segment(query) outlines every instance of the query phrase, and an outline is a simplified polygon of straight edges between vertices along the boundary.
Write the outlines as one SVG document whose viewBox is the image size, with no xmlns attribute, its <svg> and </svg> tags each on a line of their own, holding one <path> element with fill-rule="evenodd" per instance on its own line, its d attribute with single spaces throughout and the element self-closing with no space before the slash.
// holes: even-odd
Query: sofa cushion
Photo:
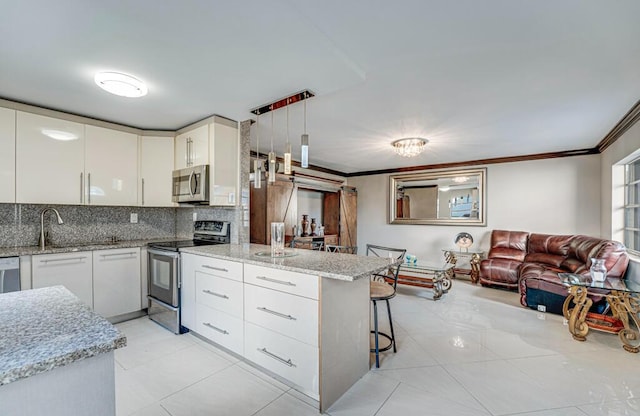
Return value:
<svg viewBox="0 0 640 416">
<path fill-rule="evenodd" d="M 532 262 L 544 264 L 559 268 L 568 255 L 570 247 L 570 243 L 573 236 L 566 235 L 531 234 L 529 238 L 527 253 L 524 260 L 526 262 Z"/>
<path fill-rule="evenodd" d="M 608 271 L 606 276 L 622 278 L 627 268 L 629 260 L 625 246 L 620 242 L 609 240 L 604 240 L 597 238 L 581 235 L 577 235 L 572 238 L 567 259 L 562 263 L 561 268 L 574 273 L 581 274 L 587 273 L 591 265 L 591 258 L 605 259 L 605 266 Z"/>
<path fill-rule="evenodd" d="M 518 261 L 508 259 L 496 258 L 482 260 L 480 267 L 480 279 L 481 283 L 495 284 L 503 286 L 513 287 L 517 287 L 518 279 L 518 270 L 522 263 Z"/>
<path fill-rule="evenodd" d="M 491 236 L 491 247 L 487 258 L 498 258 L 514 260 L 521 262 L 523 261 L 526 254 L 528 236 L 528 232 L 498 230 L 493 230 Z"/>
</svg>

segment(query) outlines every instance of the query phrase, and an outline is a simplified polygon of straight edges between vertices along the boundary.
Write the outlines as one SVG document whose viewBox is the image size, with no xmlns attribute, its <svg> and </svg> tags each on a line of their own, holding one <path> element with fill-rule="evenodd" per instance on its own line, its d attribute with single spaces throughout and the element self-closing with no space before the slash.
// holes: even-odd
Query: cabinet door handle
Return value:
<svg viewBox="0 0 640 416">
<path fill-rule="evenodd" d="M 144 207 L 145 203 L 145 181 L 143 177 L 141 180 L 141 203 Z"/>
<path fill-rule="evenodd" d="M 206 265 L 204 265 L 201 267 L 214 270 L 224 272 L 228 272 L 228 269 L 224 268 L 222 268 Z"/>
<path fill-rule="evenodd" d="M 225 335 L 228 335 L 229 333 L 228 331 L 221 329 L 207 322 L 204 322 L 203 325 L 208 327 Z"/>
<path fill-rule="evenodd" d="M 44 263 L 55 262 L 62 262 L 79 261 L 84 260 L 87 258 L 85 257 L 73 257 L 71 258 L 52 259 L 48 259 L 40 260 Z"/>
<path fill-rule="evenodd" d="M 265 307 L 257 307 L 256 309 L 285 319 L 292 320 L 296 320 L 298 319 L 290 315 L 281 313 L 280 312 L 274 311 Z"/>
<path fill-rule="evenodd" d="M 277 355 L 270 352 L 265 348 L 258 348 L 257 350 L 262 353 L 282 363 L 290 367 L 296 367 L 296 366 L 291 360 L 291 359 L 286 360 L 282 358 Z"/>
<path fill-rule="evenodd" d="M 84 183 L 83 172 L 81 172 L 80 175 L 80 203 L 82 204 L 84 201 Z"/>
<path fill-rule="evenodd" d="M 123 256 L 132 256 L 132 257 L 136 255 L 136 252 L 127 252 L 123 253 L 116 253 L 100 254 L 101 257 L 106 257 Z"/>
<path fill-rule="evenodd" d="M 262 280 L 274 283 L 290 286 L 296 286 L 296 284 L 289 281 L 284 281 L 267 277 L 265 276 L 256 276 L 256 279 Z"/>
<path fill-rule="evenodd" d="M 201 291 L 207 294 L 211 295 L 225 299 L 229 299 L 229 297 L 228 296 L 224 294 L 220 294 L 209 290 L 208 289 L 204 289 Z"/>
<path fill-rule="evenodd" d="M 87 176 L 88 188 L 88 204 L 91 204 L 91 175 L 89 172 Z"/>
</svg>

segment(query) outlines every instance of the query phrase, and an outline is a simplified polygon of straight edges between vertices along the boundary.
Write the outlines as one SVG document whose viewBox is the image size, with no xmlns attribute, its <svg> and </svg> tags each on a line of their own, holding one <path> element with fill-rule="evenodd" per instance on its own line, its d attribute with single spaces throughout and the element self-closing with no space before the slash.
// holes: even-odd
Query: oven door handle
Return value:
<svg viewBox="0 0 640 416">
<path fill-rule="evenodd" d="M 153 254 L 155 255 L 168 257 L 175 258 L 179 258 L 179 252 L 175 251 L 162 250 L 149 247 L 148 247 L 147 251 L 149 254 Z"/>
</svg>

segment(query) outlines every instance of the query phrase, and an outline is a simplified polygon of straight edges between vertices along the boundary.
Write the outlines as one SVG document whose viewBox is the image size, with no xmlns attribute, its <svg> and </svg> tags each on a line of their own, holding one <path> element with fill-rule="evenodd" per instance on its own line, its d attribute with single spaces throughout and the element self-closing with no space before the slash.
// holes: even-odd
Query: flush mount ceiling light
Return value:
<svg viewBox="0 0 640 416">
<path fill-rule="evenodd" d="M 405 157 L 413 157 L 418 155 L 424 151 L 427 141 L 426 139 L 418 138 L 405 138 L 394 141 L 390 144 L 393 146 L 395 152 L 399 155 Z"/>
<path fill-rule="evenodd" d="M 457 177 L 454 177 L 452 180 L 457 183 L 463 183 L 467 182 L 470 178 L 465 176 L 461 176 Z"/>
<path fill-rule="evenodd" d="M 148 91 L 146 84 L 136 78 L 126 74 L 115 72 L 97 72 L 94 78 L 95 83 L 103 89 L 113 94 L 121 96 L 133 98 L 145 96 Z"/>
</svg>

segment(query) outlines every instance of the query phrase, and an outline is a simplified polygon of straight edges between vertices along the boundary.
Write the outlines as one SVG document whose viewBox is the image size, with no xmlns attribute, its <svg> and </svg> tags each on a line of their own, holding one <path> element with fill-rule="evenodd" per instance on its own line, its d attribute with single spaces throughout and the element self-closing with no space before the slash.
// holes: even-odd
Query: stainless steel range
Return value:
<svg viewBox="0 0 640 416">
<path fill-rule="evenodd" d="M 194 226 L 194 238 L 190 240 L 185 240 L 166 242 L 148 243 L 148 312 L 149 318 L 177 334 L 189 331 L 181 325 L 180 306 L 180 289 L 181 285 L 180 266 L 180 248 L 205 245 L 226 244 L 230 243 L 230 223 L 221 221 L 195 221 Z"/>
</svg>

